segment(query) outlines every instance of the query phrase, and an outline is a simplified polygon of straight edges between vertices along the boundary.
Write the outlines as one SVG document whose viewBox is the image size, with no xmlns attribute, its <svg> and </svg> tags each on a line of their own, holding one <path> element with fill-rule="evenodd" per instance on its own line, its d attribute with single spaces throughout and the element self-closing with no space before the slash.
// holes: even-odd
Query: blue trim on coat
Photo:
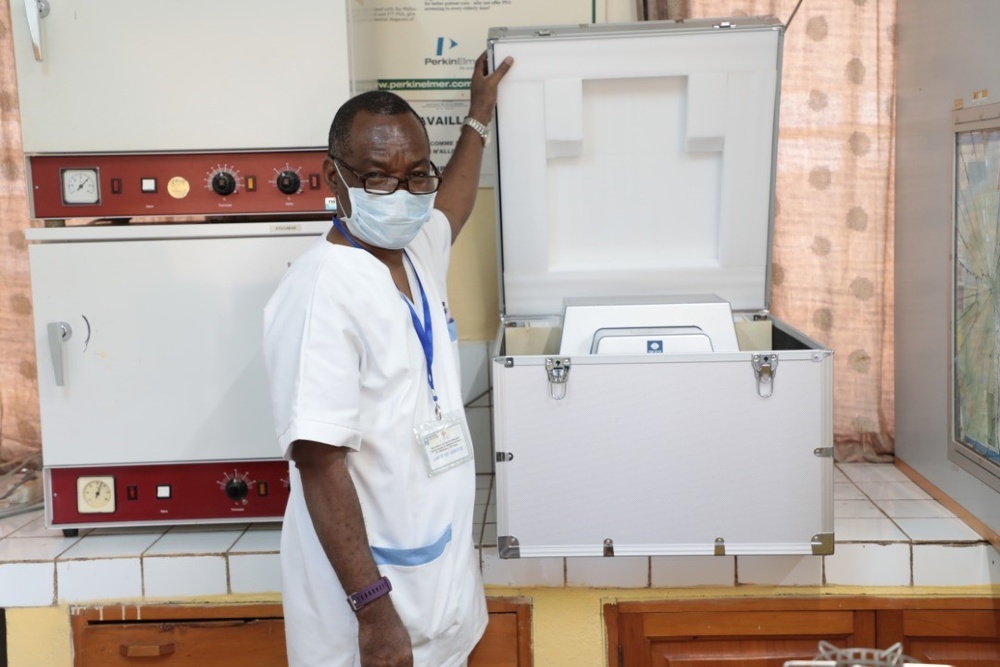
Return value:
<svg viewBox="0 0 1000 667">
<path fill-rule="evenodd" d="M 427 564 L 440 557 L 452 538 L 452 527 L 450 523 L 442 535 L 436 542 L 426 546 L 409 549 L 401 549 L 371 546 L 371 552 L 377 565 L 408 566 L 418 566 Z"/>
</svg>

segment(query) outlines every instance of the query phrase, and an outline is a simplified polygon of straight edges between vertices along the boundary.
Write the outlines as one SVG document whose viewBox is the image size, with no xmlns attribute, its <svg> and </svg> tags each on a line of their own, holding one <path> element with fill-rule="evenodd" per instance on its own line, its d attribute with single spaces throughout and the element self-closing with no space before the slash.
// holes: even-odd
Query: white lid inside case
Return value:
<svg viewBox="0 0 1000 667">
<path fill-rule="evenodd" d="M 516 62 L 501 84 L 496 113 L 497 155 L 497 203 L 501 237 L 502 309 L 505 315 L 530 316 L 561 313 L 565 298 L 714 293 L 731 303 L 734 311 L 767 308 L 782 28 L 777 19 L 741 18 L 724 25 L 718 21 L 664 22 L 492 29 L 489 36 L 493 64 L 510 55 Z"/>
</svg>

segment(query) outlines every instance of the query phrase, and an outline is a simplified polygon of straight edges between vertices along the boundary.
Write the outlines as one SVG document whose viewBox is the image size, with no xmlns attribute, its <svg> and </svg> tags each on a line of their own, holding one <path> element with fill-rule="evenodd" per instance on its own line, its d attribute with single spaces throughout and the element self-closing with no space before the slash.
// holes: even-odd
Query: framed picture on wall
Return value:
<svg viewBox="0 0 1000 667">
<path fill-rule="evenodd" d="M 948 459 L 1000 491 L 1000 358 L 1000 104 L 992 104 L 954 111 L 953 231 L 952 350 L 952 435 Z"/>
</svg>

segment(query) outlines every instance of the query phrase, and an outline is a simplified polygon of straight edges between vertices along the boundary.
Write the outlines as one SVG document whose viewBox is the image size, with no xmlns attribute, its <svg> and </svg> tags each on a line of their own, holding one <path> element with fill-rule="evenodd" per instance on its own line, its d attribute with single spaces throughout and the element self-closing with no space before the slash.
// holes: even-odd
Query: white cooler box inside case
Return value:
<svg viewBox="0 0 1000 667">
<path fill-rule="evenodd" d="M 738 554 L 830 554 L 833 550 L 832 351 L 769 315 L 769 270 L 783 26 L 773 18 L 732 18 L 726 20 L 491 29 L 489 47 L 493 64 L 513 55 L 516 64 L 501 84 L 496 116 L 502 310 L 493 363 L 498 549 L 501 557 Z M 673 301 L 721 300 L 731 305 L 738 344 L 665 354 L 626 353 L 589 353 L 560 353 L 564 307 L 579 303 L 655 303 L 673 294 Z M 634 335 L 627 321 L 609 324 Z"/>
</svg>

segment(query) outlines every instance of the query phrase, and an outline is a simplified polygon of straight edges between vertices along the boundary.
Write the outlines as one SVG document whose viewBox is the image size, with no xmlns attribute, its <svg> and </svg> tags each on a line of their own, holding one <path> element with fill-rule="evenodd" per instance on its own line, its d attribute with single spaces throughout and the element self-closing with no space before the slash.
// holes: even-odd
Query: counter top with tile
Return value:
<svg viewBox="0 0 1000 667">
<path fill-rule="evenodd" d="M 847 587 L 939 587 L 1000 585 L 1000 554 L 968 526 L 922 490 L 894 466 L 882 464 L 837 464 L 835 472 L 835 554 L 828 556 L 703 556 L 500 559 L 497 554 L 493 475 L 478 474 L 475 533 L 479 542 L 484 583 L 491 586 L 651 588 L 754 585 Z M 41 510 L 0 519 L 0 608 L 40 606 L 108 600 L 178 600 L 217 595 L 277 595 L 281 588 L 279 563 L 280 523 L 233 525 L 83 529 L 77 537 L 65 537 L 61 530 L 46 529 Z"/>
</svg>

